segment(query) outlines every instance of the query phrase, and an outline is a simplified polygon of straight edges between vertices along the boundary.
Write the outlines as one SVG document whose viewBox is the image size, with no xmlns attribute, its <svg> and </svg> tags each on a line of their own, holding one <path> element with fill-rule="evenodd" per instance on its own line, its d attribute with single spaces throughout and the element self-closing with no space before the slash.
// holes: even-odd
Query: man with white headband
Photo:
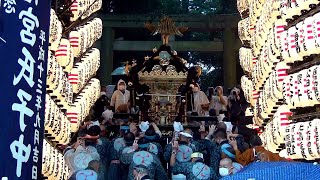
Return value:
<svg viewBox="0 0 320 180">
<path fill-rule="evenodd" d="M 205 164 L 204 163 L 203 154 L 199 152 L 196 152 L 191 154 L 191 162 L 182 163 L 176 162 L 175 154 L 173 153 L 171 157 L 170 164 L 172 168 L 172 173 L 175 174 L 183 174 L 185 175 L 187 180 L 194 180 L 198 179 L 209 180 L 214 180 L 219 178 L 217 176 L 213 169 Z"/>
<path fill-rule="evenodd" d="M 202 148 L 199 143 L 193 142 L 192 141 L 193 134 L 191 129 L 186 129 L 182 132 L 176 132 L 176 134 L 172 141 L 173 142 L 166 145 L 164 155 L 164 159 L 168 162 L 170 162 L 170 158 L 171 160 L 173 154 L 175 154 L 176 161 L 180 163 L 185 162 L 189 162 L 191 159 L 191 155 L 193 152 L 200 151 Z M 174 175 L 173 174 L 172 179 L 178 179 L 180 180 L 185 179 L 185 175 L 179 174 L 181 175 Z"/>
</svg>

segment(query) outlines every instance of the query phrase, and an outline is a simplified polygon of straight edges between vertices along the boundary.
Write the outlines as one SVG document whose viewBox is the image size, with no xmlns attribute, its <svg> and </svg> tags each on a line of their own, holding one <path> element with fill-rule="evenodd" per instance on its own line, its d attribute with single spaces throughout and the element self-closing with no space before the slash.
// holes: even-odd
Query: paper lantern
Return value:
<svg viewBox="0 0 320 180">
<path fill-rule="evenodd" d="M 318 54 L 320 49 L 320 13 L 318 13 L 313 16 L 314 21 L 313 22 L 313 36 L 315 39 L 315 48 L 311 48 L 310 52 L 312 52 L 309 54 Z M 312 36 L 311 34 L 309 38 L 313 37 Z M 311 38 L 310 41 L 311 43 Z"/>
<path fill-rule="evenodd" d="M 60 42 L 60 40 L 62 36 L 62 29 L 63 31 L 62 25 L 57 16 L 54 10 L 52 8 L 50 14 L 50 25 L 49 42 L 49 50 L 56 51 L 58 47 Z"/>
<path fill-rule="evenodd" d="M 290 59 L 289 56 L 289 52 L 288 31 L 283 31 L 280 35 L 280 41 L 281 51 L 282 57 L 285 61 L 286 62 Z"/>
<path fill-rule="evenodd" d="M 317 54 L 318 52 L 318 48 L 316 47 L 316 43 L 314 29 L 313 27 L 315 19 L 312 17 L 307 17 L 304 21 L 304 35 L 305 47 L 306 55 Z"/>
<path fill-rule="evenodd" d="M 240 21 L 239 21 L 238 25 L 238 29 L 239 37 L 243 44 L 246 41 L 250 41 L 251 39 L 250 33 L 249 30 L 250 27 L 249 18 L 245 18 L 247 19 L 244 19 Z"/>
<path fill-rule="evenodd" d="M 74 59 L 72 49 L 69 40 L 67 39 L 62 38 L 60 43 L 59 47 L 55 53 L 55 55 L 56 59 L 59 64 L 64 70 L 65 72 L 70 73 L 71 70 L 73 66 L 73 63 Z"/>
<path fill-rule="evenodd" d="M 275 45 L 276 48 L 280 50 L 281 46 L 281 42 L 280 44 L 281 41 L 280 39 L 281 37 L 281 33 L 285 31 L 285 27 L 287 23 L 283 20 L 281 19 L 279 19 L 275 21 L 274 28 Z"/>
</svg>

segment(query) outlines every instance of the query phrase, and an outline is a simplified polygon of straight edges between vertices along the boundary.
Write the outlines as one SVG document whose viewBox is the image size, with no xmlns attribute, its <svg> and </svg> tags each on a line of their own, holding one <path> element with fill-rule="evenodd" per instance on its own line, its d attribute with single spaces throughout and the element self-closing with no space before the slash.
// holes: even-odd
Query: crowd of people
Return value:
<svg viewBox="0 0 320 180">
<path fill-rule="evenodd" d="M 70 179 L 79 180 L 83 179 L 116 180 L 142 180 L 151 179 L 160 180 L 171 179 L 184 180 L 207 179 L 213 180 L 238 173 L 244 167 L 253 162 L 262 161 L 288 161 L 265 149 L 256 131 L 245 126 L 253 121 L 245 116 L 246 104 L 240 88 L 229 89 L 229 96 L 224 96 L 223 87 L 209 88 L 207 95 L 200 89 L 199 85 L 192 85 L 193 94 L 192 113 L 199 115 L 209 115 L 218 117 L 214 122 L 200 122 L 197 129 L 184 128 L 182 121 L 177 117 L 172 126 L 174 132 L 172 137 L 166 137 L 167 141 L 164 143 L 161 131 L 155 122 L 146 115 L 140 120 L 135 117 L 114 117 L 116 113 L 138 111 L 134 106 L 130 111 L 130 93 L 126 88 L 125 81 L 120 81 L 110 100 L 106 95 L 103 86 L 101 97 L 95 105 L 93 117 L 84 123 L 69 145 L 65 148 L 64 153 L 65 160 L 70 169 Z M 119 125 L 119 134 L 110 140 L 106 135 L 107 127 L 115 124 Z"/>
</svg>

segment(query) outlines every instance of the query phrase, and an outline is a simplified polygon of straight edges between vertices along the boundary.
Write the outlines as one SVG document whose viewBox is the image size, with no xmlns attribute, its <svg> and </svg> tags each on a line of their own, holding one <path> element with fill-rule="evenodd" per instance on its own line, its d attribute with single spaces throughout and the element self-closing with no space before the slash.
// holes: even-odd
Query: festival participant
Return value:
<svg viewBox="0 0 320 180">
<path fill-rule="evenodd" d="M 100 156 L 100 165 L 101 163 L 100 172 L 98 178 L 99 180 L 103 180 L 107 178 L 107 172 L 106 174 L 107 169 L 106 164 L 107 166 L 108 158 L 108 149 L 110 142 L 107 138 L 103 137 L 100 137 L 101 133 L 101 128 L 104 129 L 106 128 L 103 126 L 101 127 L 97 125 L 92 125 L 87 131 L 87 135 L 83 137 L 86 146 L 91 146 L 96 148 L 98 153 Z"/>
<path fill-rule="evenodd" d="M 203 149 L 200 150 L 204 156 L 204 161 L 206 164 L 210 164 L 210 167 L 215 171 L 213 172 L 218 172 L 219 166 L 219 162 L 221 158 L 220 155 L 220 149 L 215 142 L 205 136 L 207 133 L 205 132 L 205 128 L 204 126 L 200 126 L 201 140 L 198 140 L 199 143 L 203 145 Z M 213 134 L 215 130 L 215 126 L 214 125 L 210 125 L 212 126 L 209 126 L 209 136 L 211 136 Z"/>
<path fill-rule="evenodd" d="M 93 160 L 89 162 L 88 166 L 85 170 L 81 170 L 77 172 L 72 176 L 68 179 L 71 180 L 98 180 L 100 169 L 100 162 L 96 160 Z"/>
<path fill-rule="evenodd" d="M 137 143 L 134 143 L 133 148 L 133 152 L 129 151 L 130 152 L 121 154 L 120 159 L 122 163 L 129 166 L 128 180 L 130 180 L 134 179 L 134 168 L 141 165 L 145 166 L 149 173 L 150 179 L 155 179 L 168 180 L 167 174 L 166 173 L 158 157 L 151 153 L 147 151 L 138 151 L 138 147 Z"/>
<path fill-rule="evenodd" d="M 125 104 L 129 107 L 130 96 L 130 92 L 127 90 L 126 89 L 126 84 L 123 80 L 119 80 L 117 85 L 117 89 L 113 94 L 111 98 L 110 106 L 114 107 L 114 110 L 117 111 L 120 105 L 124 105 Z"/>
<path fill-rule="evenodd" d="M 252 162 L 257 161 L 257 160 L 260 161 L 257 156 L 259 155 L 257 154 L 263 153 L 263 155 L 264 159 L 268 159 L 268 161 L 288 161 L 277 154 L 271 152 L 267 150 L 262 146 L 262 142 L 259 136 L 255 135 L 250 138 L 250 144 L 251 148 L 246 150 L 245 152 L 241 153 L 238 148 L 237 143 L 235 140 L 231 140 L 230 143 L 233 147 L 236 153 L 236 161 L 242 165 L 245 166 Z"/>
<path fill-rule="evenodd" d="M 214 109 L 215 110 L 217 115 L 220 114 L 220 111 L 227 111 L 228 101 L 228 99 L 225 95 L 224 97 L 223 91 L 223 87 L 221 86 L 217 86 L 214 91 L 215 93 L 214 97 L 213 95 L 210 101 L 210 109 Z"/>
<path fill-rule="evenodd" d="M 120 126 L 120 135 L 113 140 L 110 144 L 109 148 L 108 148 L 110 164 L 108 171 L 108 179 L 117 180 L 121 180 L 122 177 L 120 161 L 119 162 L 120 153 L 120 149 L 127 147 L 126 144 L 126 143 L 123 137 L 128 131 L 129 133 L 129 127 L 127 124 L 123 124 L 121 125 Z"/>
<path fill-rule="evenodd" d="M 113 113 L 114 114 L 110 107 L 110 103 L 106 103 L 104 110 L 104 112 L 102 114 L 103 119 L 102 124 L 106 125 L 110 125 L 114 123 L 112 121 L 113 117 Z"/>
<path fill-rule="evenodd" d="M 228 158 L 223 158 L 220 162 L 219 173 L 221 177 L 222 175 L 222 177 L 234 174 L 240 171 L 243 167 L 241 164 L 234 162 L 230 159 Z"/>
<path fill-rule="evenodd" d="M 172 168 L 172 173 L 175 174 L 183 174 L 185 175 L 187 180 L 195 180 L 199 179 L 208 180 L 214 180 L 218 179 L 218 177 L 215 171 L 210 167 L 203 163 L 203 154 L 198 152 L 191 154 L 191 162 L 184 162 L 182 163 L 176 162 L 176 156 L 178 149 L 178 145 L 176 142 L 172 147 L 172 153 L 170 161 L 170 165 Z"/>
<path fill-rule="evenodd" d="M 84 170 L 88 165 L 91 160 L 100 160 L 100 157 L 97 151 L 97 149 L 91 146 L 85 146 L 85 142 L 83 138 L 79 137 L 75 143 L 70 146 L 67 147 L 64 152 L 64 158 L 66 163 L 70 170 L 70 176 L 76 172 L 80 170 Z"/>
<path fill-rule="evenodd" d="M 230 144 L 223 144 L 221 147 L 221 157 L 222 159 L 227 158 L 232 159 L 230 160 L 235 161 L 235 152 L 233 148 Z"/>
<path fill-rule="evenodd" d="M 101 96 L 95 103 L 92 109 L 93 109 L 95 117 L 100 118 L 105 109 L 105 107 L 108 103 L 108 99 L 106 95 L 101 95 Z"/>
<path fill-rule="evenodd" d="M 227 134 L 225 130 L 226 129 L 218 129 L 214 132 L 213 136 L 215 140 L 215 141 L 220 147 L 221 148 L 223 144 L 229 144 L 229 140 L 227 138 Z"/>
<path fill-rule="evenodd" d="M 192 140 L 193 134 L 191 129 L 186 129 L 182 132 L 178 133 L 179 134 L 178 137 L 174 137 L 172 142 L 177 141 L 178 141 L 179 147 L 177 151 L 177 157 L 176 155 L 177 161 L 178 162 L 189 162 L 191 159 L 191 154 L 200 150 L 204 148 L 198 146 L 202 145 L 193 141 Z M 165 161 L 170 162 L 170 160 L 172 152 L 172 143 L 170 143 L 165 146 L 164 157 Z M 177 174 L 179 175 L 174 175 L 173 174 L 172 179 L 179 179 L 184 178 L 185 180 L 185 176 L 181 174 Z"/>
<path fill-rule="evenodd" d="M 207 97 L 204 92 L 200 90 L 200 86 L 197 84 L 195 84 L 193 88 L 193 97 L 192 108 L 192 112 L 197 112 L 198 115 L 201 116 L 206 114 L 206 111 L 208 115 L 209 103 L 209 101 Z"/>
</svg>

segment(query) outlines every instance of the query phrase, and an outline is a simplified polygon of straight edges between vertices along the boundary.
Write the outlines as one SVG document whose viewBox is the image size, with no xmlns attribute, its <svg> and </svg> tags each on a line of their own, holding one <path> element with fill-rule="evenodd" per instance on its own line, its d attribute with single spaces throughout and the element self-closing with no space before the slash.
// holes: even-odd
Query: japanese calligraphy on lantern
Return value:
<svg viewBox="0 0 320 180">
<path fill-rule="evenodd" d="M 42 150 L 44 126 L 44 108 L 46 89 L 46 74 L 48 51 L 48 36 L 50 17 L 50 9 L 51 1 L 27 0 L 22 1 L 10 0 L 0 0 L 0 22 L 1 26 L 0 31 L 0 58 L 3 63 L 0 67 L 2 89 L 1 106 L 0 111 L 4 120 L 0 128 L 0 139 L 2 143 L 0 147 L 0 162 L 6 166 L 6 168 L 0 168 L 0 177 L 11 179 L 41 179 L 41 170 Z"/>
</svg>

